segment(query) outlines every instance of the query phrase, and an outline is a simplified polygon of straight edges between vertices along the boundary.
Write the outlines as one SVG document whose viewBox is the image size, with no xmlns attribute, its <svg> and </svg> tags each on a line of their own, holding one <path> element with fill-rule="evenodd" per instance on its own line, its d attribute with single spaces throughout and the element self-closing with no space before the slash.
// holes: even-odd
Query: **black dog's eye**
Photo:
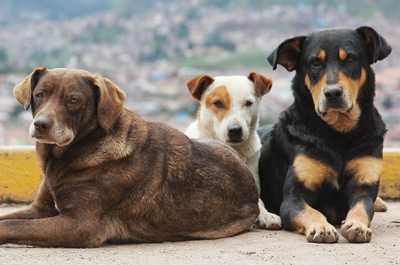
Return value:
<svg viewBox="0 0 400 265">
<path fill-rule="evenodd" d="M 316 58 L 312 58 L 310 62 L 311 67 L 316 68 L 321 68 L 323 65 L 323 63 L 319 58 L 315 57 Z"/>
<path fill-rule="evenodd" d="M 221 109 L 225 107 L 224 104 L 221 100 L 217 100 L 213 102 L 214 106 L 218 108 L 222 108 Z"/>
<path fill-rule="evenodd" d="M 244 106 L 249 107 L 251 107 L 253 104 L 253 102 L 249 100 L 247 100 L 244 105 Z"/>
<path fill-rule="evenodd" d="M 354 55 L 350 54 L 349 53 L 344 61 L 346 63 L 354 63 L 356 61 L 356 57 Z"/>
</svg>

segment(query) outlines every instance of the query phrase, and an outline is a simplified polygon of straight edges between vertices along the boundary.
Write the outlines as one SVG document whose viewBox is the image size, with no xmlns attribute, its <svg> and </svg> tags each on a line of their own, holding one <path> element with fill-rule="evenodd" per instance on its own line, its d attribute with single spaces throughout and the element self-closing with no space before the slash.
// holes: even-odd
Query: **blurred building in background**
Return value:
<svg viewBox="0 0 400 265">
<path fill-rule="evenodd" d="M 127 105 L 149 119 L 163 121 L 182 129 L 190 123 L 197 107 L 184 86 L 186 80 L 199 73 L 207 73 L 212 75 L 233 74 L 247 74 L 254 70 L 272 76 L 274 83 L 272 91 L 262 101 L 262 124 L 275 122 L 282 110 L 292 102 L 290 83 L 293 74 L 280 69 L 273 73 L 265 58 L 283 39 L 329 27 L 357 27 L 361 25 L 370 25 L 383 35 L 394 48 L 390 57 L 374 66 L 377 76 L 377 105 L 389 127 L 386 147 L 400 147 L 400 60 L 400 9 L 400 1 L 394 0 L 368 1 L 338 0 L 319 1 L 311 0 L 187 0 L 137 0 L 133 1 L 125 0 L 1 0 L 0 5 L 0 144 L 29 144 L 28 127 L 31 117 L 30 113 L 24 112 L 12 95 L 12 87 L 36 66 L 82 68 L 108 76 L 128 93 Z"/>
</svg>

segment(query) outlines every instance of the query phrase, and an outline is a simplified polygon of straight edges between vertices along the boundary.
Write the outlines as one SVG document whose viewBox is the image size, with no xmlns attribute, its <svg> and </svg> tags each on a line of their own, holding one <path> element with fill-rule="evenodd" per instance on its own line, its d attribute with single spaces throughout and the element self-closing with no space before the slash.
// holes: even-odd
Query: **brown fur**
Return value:
<svg viewBox="0 0 400 265">
<path fill-rule="evenodd" d="M 314 85 L 312 85 L 310 79 L 308 75 L 306 75 L 305 80 L 305 84 L 306 86 L 309 90 L 311 94 L 313 99 L 314 105 L 315 110 L 318 112 L 318 106 L 320 99 L 320 98 L 322 91 L 326 84 L 326 75 L 325 75 Z"/>
<path fill-rule="evenodd" d="M 341 232 L 344 237 L 350 242 L 361 242 L 363 243 L 371 241 L 372 232 L 370 228 L 369 229 L 370 223 L 370 219 L 366 211 L 364 203 L 361 201 L 359 201 L 350 209 L 348 213 L 345 221 L 341 228 L 342 232 Z"/>
<path fill-rule="evenodd" d="M 304 155 L 298 155 L 295 159 L 293 164 L 294 170 L 299 181 L 303 183 L 304 187 L 308 189 L 313 191 L 319 188 L 323 183 L 327 181 L 332 182 L 337 186 L 337 173 L 331 168 L 327 165 L 322 162 Z"/>
<path fill-rule="evenodd" d="M 200 100 L 203 93 L 214 80 L 213 78 L 207 75 L 199 75 L 189 81 L 188 81 L 186 85 L 193 98 L 197 100 Z"/>
<path fill-rule="evenodd" d="M 230 112 L 231 108 L 231 98 L 229 93 L 226 87 L 224 86 L 220 86 L 215 88 L 212 92 L 207 95 L 206 102 L 206 107 L 216 114 L 216 116 L 219 121 L 223 120 L 226 114 Z M 217 101 L 221 102 L 223 106 L 222 108 L 215 105 Z"/>
<path fill-rule="evenodd" d="M 369 184 L 367 185 L 377 184 L 380 178 L 383 168 L 382 159 L 377 158 L 369 156 L 359 157 L 348 162 L 346 166 L 346 171 L 352 174 L 355 178 L 360 184 Z"/>
<path fill-rule="evenodd" d="M 330 224 L 328 222 L 325 216 L 318 211 L 313 208 L 306 203 L 305 202 L 304 208 L 301 212 L 294 217 L 293 222 L 294 227 L 295 231 L 301 234 L 305 234 L 308 239 L 314 242 L 318 242 L 333 243 L 338 240 L 338 235 L 335 228 Z"/>
<path fill-rule="evenodd" d="M 255 88 L 256 96 L 260 97 L 264 95 L 270 91 L 272 86 L 272 80 L 262 75 L 255 72 L 251 72 L 248 76 L 249 80 L 251 80 L 254 84 Z"/>
<path fill-rule="evenodd" d="M 55 82 L 54 87 L 65 92 L 71 89 L 83 92 L 85 105 L 80 111 L 81 119 L 73 121 L 71 126 L 77 128 L 74 141 L 66 146 L 37 143 L 37 152 L 43 168 L 44 180 L 36 198 L 30 207 L 26 210 L 0 217 L 0 243 L 13 243 L 52 247 L 97 247 L 107 242 L 155 242 L 180 240 L 217 238 L 235 235 L 250 229 L 258 215 L 258 199 L 256 187 L 251 173 L 233 150 L 226 146 L 215 142 L 203 142 L 191 140 L 179 131 L 162 124 L 145 121 L 135 113 L 123 108 L 118 114 L 108 111 L 102 111 L 102 104 L 110 106 L 120 106 L 123 99 L 121 90 L 110 81 L 83 71 L 59 69 L 48 71 L 42 78 L 37 87 L 28 89 L 41 89 L 44 82 Z M 47 98 L 53 102 L 63 103 L 57 93 Z M 111 98 L 103 100 L 101 94 L 105 88 Z M 62 120 L 69 120 L 69 113 L 57 111 L 57 115 L 66 116 Z M 100 93 L 97 105 L 91 103 L 96 100 L 95 93 Z M 32 104 L 39 107 L 34 113 L 41 112 L 41 105 Z M 79 82 L 81 86 L 68 87 Z M 103 115 L 112 115 L 108 119 Z"/>
<path fill-rule="evenodd" d="M 323 62 L 325 62 L 326 58 L 326 51 L 322 49 L 318 52 L 318 53 L 317 57 Z"/>
<path fill-rule="evenodd" d="M 342 62 L 343 61 L 347 58 L 348 55 L 346 51 L 342 48 L 340 48 L 339 51 L 339 58 Z"/>
<path fill-rule="evenodd" d="M 366 76 L 365 69 L 362 68 L 360 78 L 357 80 L 353 80 L 340 71 L 338 75 L 339 77 L 339 83 L 343 88 L 347 94 L 348 94 L 353 105 L 352 109 L 348 112 L 342 112 L 338 110 L 330 110 L 323 116 L 320 117 L 334 129 L 340 132 L 346 132 L 350 131 L 357 125 L 361 112 L 360 108 L 357 101 L 360 88 L 363 86 L 366 80 Z M 308 74 L 305 79 L 305 86 L 309 89 L 312 96 L 315 108 L 317 112 L 321 94 L 323 89 L 326 85 L 326 74 L 314 85 L 311 84 Z"/>
</svg>

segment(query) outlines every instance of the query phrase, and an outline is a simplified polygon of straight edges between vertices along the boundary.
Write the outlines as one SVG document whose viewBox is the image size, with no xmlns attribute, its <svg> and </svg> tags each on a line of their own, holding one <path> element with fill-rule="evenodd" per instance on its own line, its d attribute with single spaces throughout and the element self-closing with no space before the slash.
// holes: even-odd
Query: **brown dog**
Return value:
<svg viewBox="0 0 400 265">
<path fill-rule="evenodd" d="M 79 70 L 37 68 L 14 88 L 16 98 L 26 109 L 31 106 L 34 119 L 30 131 L 31 135 L 38 141 L 36 146 L 44 174 L 44 179 L 36 198 L 28 209 L 1 217 L 0 226 L 0 243 L 12 243 L 54 247 L 97 247 L 106 242 L 155 242 L 191 239 L 212 239 L 230 236 L 249 230 L 256 220 L 258 213 L 256 186 L 251 173 L 235 152 L 228 147 L 214 142 L 206 143 L 188 139 L 183 133 L 159 123 L 146 122 L 135 113 L 123 108 L 125 94 L 108 79 Z"/>
</svg>

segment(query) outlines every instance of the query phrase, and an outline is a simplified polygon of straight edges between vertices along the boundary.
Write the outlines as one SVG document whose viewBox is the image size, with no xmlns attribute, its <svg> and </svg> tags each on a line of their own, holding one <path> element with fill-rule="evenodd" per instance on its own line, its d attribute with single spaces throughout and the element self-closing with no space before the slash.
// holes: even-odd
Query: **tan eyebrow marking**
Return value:
<svg viewBox="0 0 400 265">
<path fill-rule="evenodd" d="M 346 51 L 342 48 L 340 48 L 339 51 L 339 59 L 343 61 L 344 60 L 346 59 L 348 55 Z"/>
<path fill-rule="evenodd" d="M 324 49 L 320 49 L 317 56 L 320 60 L 324 62 L 326 59 L 326 51 Z"/>
</svg>

